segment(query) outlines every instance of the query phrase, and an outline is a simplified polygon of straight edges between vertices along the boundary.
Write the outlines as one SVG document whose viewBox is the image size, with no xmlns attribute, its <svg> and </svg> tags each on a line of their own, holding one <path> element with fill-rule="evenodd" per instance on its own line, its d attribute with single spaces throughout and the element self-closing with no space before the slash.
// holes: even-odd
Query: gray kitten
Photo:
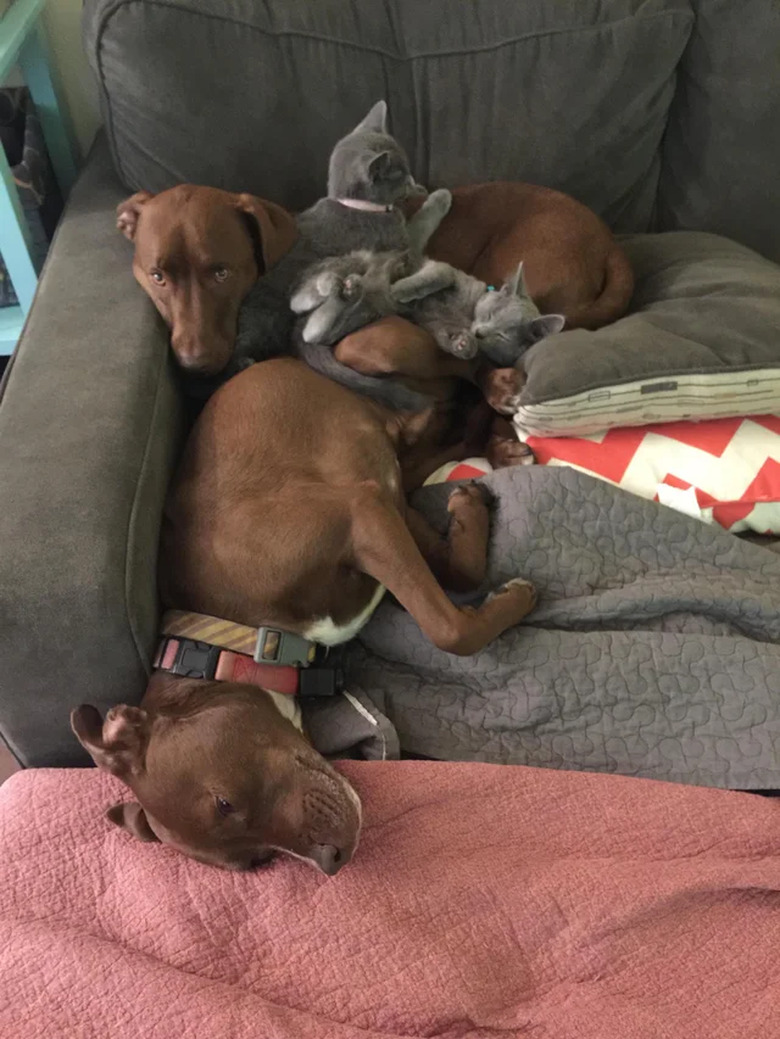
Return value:
<svg viewBox="0 0 780 1039">
<path fill-rule="evenodd" d="M 380 100 L 350 134 L 337 143 L 329 160 L 328 195 L 298 216 L 299 239 L 279 263 L 261 277 L 242 303 L 234 357 L 224 375 L 228 376 L 256 361 L 297 352 L 294 319 L 289 303 L 290 292 L 311 264 L 361 248 L 374 252 L 411 249 L 415 253 L 420 252 L 451 206 L 451 194 L 445 190 L 434 191 L 410 221 L 395 207 L 413 195 L 426 194 L 412 176 L 406 154 L 398 142 L 387 133 L 387 105 Z M 419 410 L 428 404 L 427 398 L 388 378 L 372 378 L 339 364 L 329 351 L 314 367 L 346 386 L 399 410 Z"/>
<path fill-rule="evenodd" d="M 301 332 L 308 361 L 316 367 L 315 357 L 347 334 L 384 315 L 399 314 L 428 330 L 443 351 L 464 359 L 472 359 L 479 352 L 497 367 L 513 367 L 532 344 L 564 327 L 564 317 L 557 314 L 541 315 L 526 289 L 522 261 L 515 274 L 499 291 L 445 263 L 419 258 L 411 251 L 374 254 L 364 250 L 324 261 L 309 272 L 291 298 L 291 308 L 297 313 L 310 313 Z"/>
</svg>

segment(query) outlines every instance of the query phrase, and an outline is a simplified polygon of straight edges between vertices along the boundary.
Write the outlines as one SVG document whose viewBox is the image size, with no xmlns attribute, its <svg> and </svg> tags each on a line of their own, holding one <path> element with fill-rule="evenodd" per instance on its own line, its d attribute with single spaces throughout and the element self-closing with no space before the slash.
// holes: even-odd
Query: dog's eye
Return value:
<svg viewBox="0 0 780 1039">
<path fill-rule="evenodd" d="M 232 804 L 231 804 L 226 800 L 218 796 L 215 799 L 217 809 L 220 815 L 225 816 L 232 814 L 235 810 Z"/>
<path fill-rule="evenodd" d="M 216 281 L 220 282 L 224 282 L 228 277 L 230 272 L 227 267 L 223 266 L 217 266 L 213 271 Z"/>
<path fill-rule="evenodd" d="M 158 269 L 155 269 L 150 272 L 150 277 L 156 284 L 161 285 L 165 285 L 165 277 L 162 271 Z"/>
</svg>

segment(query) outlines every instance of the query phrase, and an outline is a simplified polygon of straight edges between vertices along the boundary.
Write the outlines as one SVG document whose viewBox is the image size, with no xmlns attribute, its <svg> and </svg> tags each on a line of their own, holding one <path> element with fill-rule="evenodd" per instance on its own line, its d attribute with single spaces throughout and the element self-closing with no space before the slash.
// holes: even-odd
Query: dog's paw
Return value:
<svg viewBox="0 0 780 1039">
<path fill-rule="evenodd" d="M 492 409 L 503 415 L 514 415 L 519 408 L 520 400 L 520 394 L 525 383 L 525 374 L 517 368 L 502 368 L 489 370 L 483 379 L 482 388 L 485 398 Z"/>
<path fill-rule="evenodd" d="M 455 487 L 450 493 L 448 500 L 448 512 L 452 514 L 467 510 L 476 510 L 481 511 L 487 508 L 493 501 L 492 496 L 484 485 L 476 483 L 466 483 Z"/>
<path fill-rule="evenodd" d="M 538 591 L 531 582 L 523 578 L 516 578 L 508 581 L 489 596 L 487 601 L 491 601 L 497 598 L 511 597 L 516 603 L 521 617 L 532 611 L 538 603 Z"/>
<path fill-rule="evenodd" d="M 485 455 L 494 470 L 522 465 L 532 465 L 536 463 L 536 459 L 530 447 L 526 444 L 519 441 L 512 430 L 510 434 L 504 435 L 495 433 L 488 439 Z"/>
</svg>

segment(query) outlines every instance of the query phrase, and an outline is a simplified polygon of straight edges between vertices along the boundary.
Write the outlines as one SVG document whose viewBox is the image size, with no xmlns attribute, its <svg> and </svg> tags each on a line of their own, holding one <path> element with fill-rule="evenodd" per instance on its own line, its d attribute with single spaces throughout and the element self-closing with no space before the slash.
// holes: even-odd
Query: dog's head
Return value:
<svg viewBox="0 0 780 1039">
<path fill-rule="evenodd" d="M 307 861 L 329 875 L 335 874 L 352 856 L 358 840 L 361 821 L 360 801 L 352 788 L 277 710 L 268 694 L 253 687 L 227 683 L 198 683 L 191 694 L 155 713 L 122 704 L 109 710 L 104 721 L 96 708 L 85 704 L 72 711 L 70 725 L 97 765 L 118 777 L 131 789 L 137 800 L 116 804 L 106 812 L 110 820 L 143 841 L 161 841 L 202 862 L 234 870 L 248 869 L 266 862 L 278 851 Z"/>
<path fill-rule="evenodd" d="M 235 194 L 212 188 L 183 184 L 156 195 L 139 191 L 117 207 L 117 226 L 135 245 L 133 268 L 135 277 L 153 301 L 171 331 L 171 346 L 181 367 L 202 375 L 215 375 L 227 366 L 234 349 L 240 304 L 257 279 L 290 248 L 298 235 L 294 219 L 284 208 L 247 194 Z"/>
</svg>

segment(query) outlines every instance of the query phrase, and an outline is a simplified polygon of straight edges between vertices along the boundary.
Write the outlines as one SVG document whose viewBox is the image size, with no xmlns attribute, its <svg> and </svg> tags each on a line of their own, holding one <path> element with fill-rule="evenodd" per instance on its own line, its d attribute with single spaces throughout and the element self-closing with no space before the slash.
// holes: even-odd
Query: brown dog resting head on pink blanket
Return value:
<svg viewBox="0 0 780 1039">
<path fill-rule="evenodd" d="M 331 874 L 352 857 L 360 824 L 358 797 L 298 731 L 295 695 L 319 649 L 348 641 L 365 625 L 387 589 L 408 610 L 430 641 L 442 651 L 468 657 L 523 619 L 535 607 L 536 590 L 520 576 L 497 588 L 478 606 L 456 605 L 443 590 L 477 590 L 485 581 L 490 520 L 487 500 L 477 487 L 456 487 L 449 499 L 450 528 L 444 537 L 404 500 L 402 463 L 418 417 L 401 418 L 316 373 L 296 358 L 281 358 L 256 364 L 229 380 L 210 398 L 192 430 L 164 509 L 159 567 L 164 636 L 141 707 L 117 706 L 103 722 L 95 707 L 77 707 L 72 716 L 73 730 L 94 761 L 129 785 L 139 803 L 114 806 L 109 818 L 143 840 L 158 839 L 201 861 L 232 868 L 248 867 L 278 850 L 309 861 Z M 281 685 L 292 670 L 295 685 Z"/>
<path fill-rule="evenodd" d="M 140 801 L 121 802 L 108 810 L 108 819 L 142 841 L 161 841 L 202 862 L 234 870 L 249 869 L 265 863 L 278 851 L 306 860 L 331 876 L 350 860 L 357 843 L 361 821 L 360 800 L 352 788 L 278 711 L 271 698 L 252 686 L 154 676 L 140 709 L 122 704 L 109 710 L 104 722 L 96 708 L 84 705 L 72 712 L 71 721 L 75 733 L 96 764 L 125 782 Z"/>
</svg>

